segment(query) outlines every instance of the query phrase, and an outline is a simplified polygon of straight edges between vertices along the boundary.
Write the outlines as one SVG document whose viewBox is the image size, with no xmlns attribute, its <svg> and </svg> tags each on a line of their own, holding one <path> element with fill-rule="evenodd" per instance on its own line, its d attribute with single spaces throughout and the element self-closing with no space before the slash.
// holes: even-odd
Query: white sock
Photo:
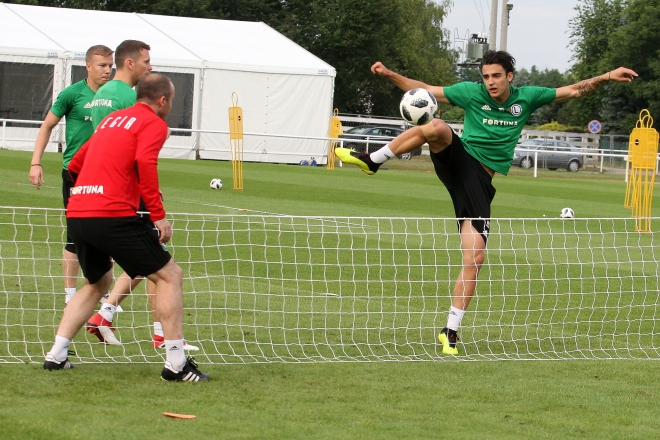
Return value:
<svg viewBox="0 0 660 440">
<path fill-rule="evenodd" d="M 56 336 L 55 343 L 52 348 L 49 354 L 53 355 L 56 361 L 61 362 L 65 360 L 68 356 L 68 348 L 71 342 L 71 340 L 60 336 Z"/>
<path fill-rule="evenodd" d="M 166 360 L 170 362 L 173 368 L 178 371 L 181 371 L 184 367 L 186 363 L 186 360 L 184 348 L 184 339 L 178 340 L 165 340 Z"/>
<path fill-rule="evenodd" d="M 112 322 L 115 314 L 117 310 L 117 307 L 109 303 L 104 303 L 101 308 L 100 307 L 99 313 L 102 317 L 108 321 Z"/>
<path fill-rule="evenodd" d="M 163 331 L 162 324 L 159 322 L 154 322 L 154 335 L 164 337 L 164 333 Z"/>
<path fill-rule="evenodd" d="M 394 153 L 390 149 L 388 143 L 376 151 L 370 154 L 371 160 L 375 163 L 381 164 L 395 157 Z"/>
<path fill-rule="evenodd" d="M 451 305 L 447 323 L 447 328 L 456 331 L 460 328 L 461 322 L 465 313 L 465 311 L 452 306 Z"/>
<path fill-rule="evenodd" d="M 65 304 L 69 304 L 68 303 L 75 294 L 76 293 L 76 289 L 75 287 L 73 288 L 65 288 Z"/>
</svg>

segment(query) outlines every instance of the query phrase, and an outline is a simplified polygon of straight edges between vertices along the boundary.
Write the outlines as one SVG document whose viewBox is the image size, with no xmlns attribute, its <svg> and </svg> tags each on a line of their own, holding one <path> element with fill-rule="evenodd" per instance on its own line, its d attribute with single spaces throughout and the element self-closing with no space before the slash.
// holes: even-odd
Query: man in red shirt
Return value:
<svg viewBox="0 0 660 440">
<path fill-rule="evenodd" d="M 73 240 L 81 267 L 88 282 L 72 299 L 66 308 L 57 332 L 55 343 L 44 362 L 44 369 L 55 370 L 72 368 L 67 355 L 71 340 L 93 313 L 97 302 L 108 290 L 113 278 L 111 257 L 130 277 L 145 276 L 156 284 L 156 299 L 165 336 L 166 362 L 161 374 L 162 379 L 174 381 L 207 381 L 211 377 L 199 371 L 193 359 L 186 359 L 184 352 L 183 327 L 182 271 L 163 246 L 172 236 L 172 228 L 166 218 L 159 192 L 157 165 L 158 155 L 167 137 L 168 129 L 165 120 L 172 107 L 174 87 L 165 75 L 153 74 L 143 78 L 137 86 L 137 105 L 112 113 L 103 120 L 90 140 L 78 153 L 70 165 L 73 170 L 80 170 L 72 190 L 67 210 L 67 224 Z M 144 201 L 152 221 L 159 232 L 159 238 L 136 217 L 140 199 Z"/>
</svg>

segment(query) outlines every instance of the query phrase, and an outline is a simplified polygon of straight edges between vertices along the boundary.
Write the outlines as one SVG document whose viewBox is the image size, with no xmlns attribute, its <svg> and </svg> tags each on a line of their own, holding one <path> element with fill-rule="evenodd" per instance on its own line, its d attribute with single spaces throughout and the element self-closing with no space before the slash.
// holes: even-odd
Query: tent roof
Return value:
<svg viewBox="0 0 660 440">
<path fill-rule="evenodd" d="M 0 53 L 36 56 L 46 56 L 66 58 L 83 58 L 87 49 L 94 45 L 103 44 L 113 49 L 126 38 L 144 41 L 151 46 L 152 64 L 159 66 L 172 66 L 207 67 L 242 71 L 323 75 L 335 76 L 335 69 L 331 66 L 263 23 L 166 16 L 142 14 L 32 6 L 26 5 L 0 3 Z"/>
</svg>

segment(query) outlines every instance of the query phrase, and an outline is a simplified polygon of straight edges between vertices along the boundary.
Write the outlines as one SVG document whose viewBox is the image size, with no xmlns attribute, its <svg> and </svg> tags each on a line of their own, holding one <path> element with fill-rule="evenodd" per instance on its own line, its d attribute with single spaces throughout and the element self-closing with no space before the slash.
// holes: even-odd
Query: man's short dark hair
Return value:
<svg viewBox="0 0 660 440">
<path fill-rule="evenodd" d="M 86 53 L 85 59 L 88 63 L 92 61 L 93 55 L 98 55 L 106 57 L 111 55 L 114 53 L 109 47 L 102 45 L 96 45 L 91 47 L 90 47 Z"/>
<path fill-rule="evenodd" d="M 141 54 L 141 50 L 151 50 L 149 45 L 141 41 L 135 40 L 125 40 L 118 46 L 115 52 L 115 64 L 118 69 L 123 69 L 125 60 L 128 59 L 137 60 Z"/>
<path fill-rule="evenodd" d="M 167 98 L 168 100 L 172 98 L 172 82 L 167 76 L 157 73 L 151 73 L 142 78 L 136 86 L 137 94 L 137 101 L 144 101 L 150 104 L 154 104 L 163 96 Z"/>
<path fill-rule="evenodd" d="M 488 50 L 483 56 L 481 63 L 481 69 L 485 65 L 497 64 L 502 66 L 507 74 L 510 72 L 513 73 L 515 66 L 515 59 L 512 55 L 505 51 L 498 51 Z"/>
</svg>

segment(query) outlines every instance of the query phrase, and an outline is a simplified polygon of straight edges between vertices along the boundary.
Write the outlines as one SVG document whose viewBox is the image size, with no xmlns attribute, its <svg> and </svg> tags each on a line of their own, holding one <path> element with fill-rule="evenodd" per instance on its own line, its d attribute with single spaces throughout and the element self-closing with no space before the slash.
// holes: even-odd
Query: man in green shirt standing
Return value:
<svg viewBox="0 0 660 440">
<path fill-rule="evenodd" d="M 134 88 L 142 78 L 148 74 L 152 69 L 149 51 L 151 46 L 143 42 L 135 40 L 124 40 L 117 48 L 115 54 L 115 61 L 117 70 L 114 78 L 98 90 L 91 104 L 91 116 L 94 129 L 99 125 L 102 120 L 112 112 L 133 106 L 136 102 L 136 92 Z"/>
<path fill-rule="evenodd" d="M 125 40 L 117 48 L 115 52 L 115 60 L 117 71 L 114 79 L 98 90 L 92 102 L 92 121 L 95 128 L 112 112 L 133 106 L 136 101 L 136 91 L 133 89 L 144 76 L 148 75 L 152 68 L 150 60 L 150 46 L 143 42 L 135 40 Z M 117 279 L 109 296 L 97 314 L 92 317 L 86 325 L 86 330 L 98 337 L 100 341 L 113 345 L 121 345 L 120 341 L 115 337 L 112 322 L 119 305 L 137 286 L 144 279 L 140 277 L 132 279 L 124 272 Z M 147 281 L 147 295 L 151 308 L 154 321 L 154 334 L 152 344 L 155 348 L 165 348 L 163 331 L 156 306 L 156 287 L 153 282 Z M 137 216 L 145 223 L 145 227 L 152 229 L 156 233 L 157 229 L 149 219 L 149 214 L 141 203 Z M 190 351 L 198 350 L 198 348 L 184 342 L 184 349 Z"/>
<path fill-rule="evenodd" d="M 41 126 L 36 140 L 30 168 L 29 177 L 31 183 L 39 189 L 44 180 L 43 170 L 41 164 L 41 160 L 53 130 L 64 116 L 66 119 L 65 134 L 66 148 L 63 154 L 62 189 L 65 209 L 67 205 L 73 183 L 68 172 L 68 165 L 72 157 L 89 138 L 94 130 L 91 118 L 91 102 L 99 88 L 108 82 L 111 75 L 113 62 L 111 49 L 102 45 L 90 47 L 86 54 L 86 60 L 87 78 L 69 86 L 62 91 L 51 108 Z M 75 293 L 79 266 L 73 243 L 67 233 L 67 241 L 63 253 L 63 265 L 65 293 L 65 303 L 67 303 Z"/>
<path fill-rule="evenodd" d="M 457 355 L 457 332 L 475 290 L 479 270 L 484 261 L 484 253 L 490 227 L 491 203 L 495 195 L 492 179 L 496 172 L 506 175 L 512 162 L 514 150 L 527 119 L 536 109 L 546 104 L 578 98 L 590 94 L 609 81 L 629 82 L 638 75 L 632 70 L 622 67 L 599 76 L 557 89 L 537 87 L 512 87 L 515 59 L 506 51 L 488 51 L 483 57 L 481 64 L 482 84 L 464 82 L 449 87 L 433 86 L 405 77 L 387 69 L 380 61 L 370 67 L 373 73 L 388 79 L 405 92 L 418 87 L 430 91 L 439 102 L 459 106 L 465 110 L 464 129 L 460 139 L 444 121 L 436 119 L 425 125 L 411 128 L 377 151 L 370 154 L 339 148 L 334 152 L 342 162 L 358 165 L 368 176 L 376 173 L 380 165 L 393 157 L 414 150 L 427 142 L 436 173 L 450 194 L 457 218 L 463 256 L 462 268 L 455 283 L 447 324 L 437 336 L 444 354 Z"/>
</svg>

